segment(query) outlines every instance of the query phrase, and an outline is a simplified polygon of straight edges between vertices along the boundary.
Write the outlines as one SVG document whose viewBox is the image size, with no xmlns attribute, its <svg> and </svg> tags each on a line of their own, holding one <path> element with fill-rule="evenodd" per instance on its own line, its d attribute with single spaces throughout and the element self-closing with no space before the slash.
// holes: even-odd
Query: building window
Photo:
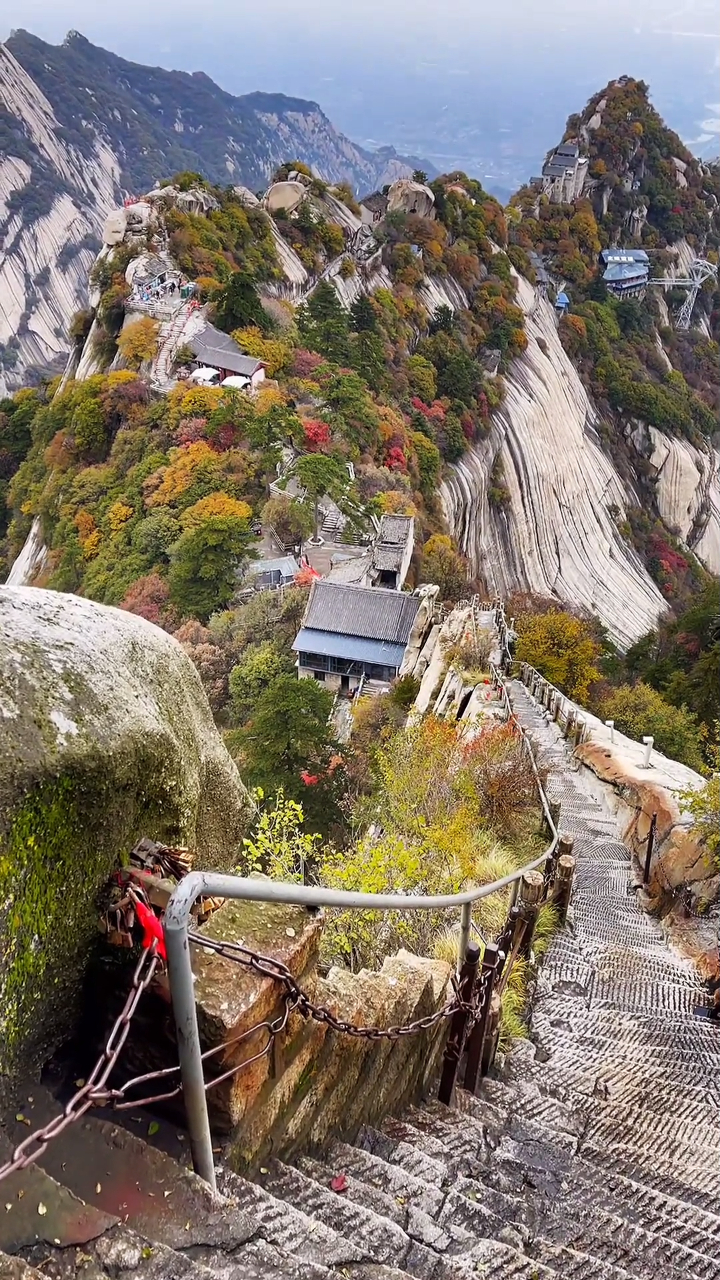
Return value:
<svg viewBox="0 0 720 1280">
<path fill-rule="evenodd" d="M 366 678 L 386 682 L 392 681 L 397 676 L 397 668 L 380 664 L 376 664 L 360 660 L 347 659 L 324 655 L 302 652 L 299 656 L 299 665 L 304 668 L 312 670 L 315 675 L 326 672 L 336 674 L 359 677 L 364 674 Z"/>
</svg>

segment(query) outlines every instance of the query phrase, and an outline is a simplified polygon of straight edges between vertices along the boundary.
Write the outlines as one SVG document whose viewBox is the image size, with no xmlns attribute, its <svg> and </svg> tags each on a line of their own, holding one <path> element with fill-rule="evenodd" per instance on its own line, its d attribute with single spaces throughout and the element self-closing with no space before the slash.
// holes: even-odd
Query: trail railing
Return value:
<svg viewBox="0 0 720 1280">
<path fill-rule="evenodd" d="M 307 885 L 275 882 L 204 872 L 191 872 L 178 884 L 165 910 L 164 930 L 183 1095 L 194 1166 L 198 1174 L 214 1187 L 214 1164 L 193 979 L 189 931 L 193 905 L 199 896 L 323 908 L 416 912 L 441 911 L 459 913 L 459 945 L 458 1006 L 453 1013 L 440 1090 L 440 1099 L 449 1102 L 463 1048 L 469 1048 L 464 1085 L 472 1089 L 479 1070 L 491 1064 L 499 1023 L 498 984 L 507 979 L 515 957 L 528 952 L 538 908 L 555 890 L 559 837 L 557 826 L 558 810 L 547 799 L 529 739 L 515 717 L 505 683 L 496 667 L 492 670 L 493 679 L 498 695 L 530 761 L 549 843 L 537 858 L 505 877 L 459 894 L 433 896 L 387 893 L 357 893 Z M 473 905 L 513 885 L 514 902 L 499 944 L 486 944 L 481 965 L 479 947 L 471 941 Z"/>
<path fill-rule="evenodd" d="M 358 893 L 203 872 L 175 871 L 181 878 L 167 903 L 163 923 L 154 915 L 140 882 L 128 891 L 147 936 L 128 997 L 93 1071 L 59 1116 L 23 1140 L 0 1170 L 0 1181 L 40 1157 L 50 1141 L 94 1106 L 109 1105 L 119 1110 L 164 1103 L 182 1094 L 195 1171 L 214 1188 L 215 1172 L 206 1093 L 271 1051 L 277 1035 L 286 1028 L 291 1012 L 320 1022 L 336 1033 L 371 1040 L 393 1040 L 431 1030 L 447 1019 L 451 1024 L 445 1047 L 439 1091 L 440 1101 L 450 1104 L 460 1063 L 465 1053 L 464 1087 L 472 1091 L 492 1065 L 499 1037 L 502 996 L 515 961 L 529 957 L 535 923 L 543 903 L 553 902 L 564 922 L 573 881 L 572 841 L 558 836 L 559 806 L 548 800 L 530 740 L 516 718 L 501 671 L 493 665 L 491 674 L 497 695 L 531 765 L 548 845 L 534 860 L 503 878 L 458 894 L 436 896 Z M 330 1009 L 314 1004 L 286 966 L 239 943 L 217 942 L 193 931 L 193 907 L 199 898 L 244 900 L 322 908 L 419 912 L 444 911 L 459 913 L 458 971 L 452 980 L 453 993 L 439 1009 L 406 1025 L 386 1027 L 360 1026 L 338 1019 Z M 201 1048 L 192 967 L 191 944 L 220 952 L 225 958 L 278 982 L 281 994 L 281 1013 L 204 1052 Z M 119 1089 L 108 1085 L 126 1040 L 133 1015 L 159 964 L 166 960 L 177 1040 L 179 1063 L 129 1079 Z M 497 940 L 484 942 L 483 952 L 470 934 L 480 932 L 472 920 L 474 904 L 511 887 L 507 920 Z M 206 1079 L 204 1065 L 230 1045 L 250 1038 L 264 1031 L 264 1044 L 243 1061 Z M 482 605 L 475 598 L 473 609 L 494 611 L 503 663 L 511 656 L 502 604 Z M 137 1098 L 138 1089 L 151 1087 L 151 1096 Z"/>
</svg>

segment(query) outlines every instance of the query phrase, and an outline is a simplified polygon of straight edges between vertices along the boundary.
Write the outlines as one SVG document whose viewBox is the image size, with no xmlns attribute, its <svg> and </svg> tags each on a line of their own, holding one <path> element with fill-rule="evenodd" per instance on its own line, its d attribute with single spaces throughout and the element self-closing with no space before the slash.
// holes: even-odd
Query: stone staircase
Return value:
<svg viewBox="0 0 720 1280">
<path fill-rule="evenodd" d="M 658 926 L 627 892 L 632 870 L 614 816 L 574 771 L 568 748 L 519 683 L 512 686 L 516 712 L 538 745 L 540 763 L 549 770 L 548 792 L 562 803 L 561 827 L 574 833 L 578 870 L 572 922 L 554 941 L 539 976 L 532 1017 L 532 1041 L 520 1042 L 475 1098 L 459 1089 L 452 1109 L 432 1100 L 358 1133 L 352 1144 L 336 1140 L 320 1159 L 308 1154 L 291 1165 L 270 1159 L 252 1182 L 220 1167 L 216 1195 L 188 1170 L 184 1137 L 164 1122 L 150 1138 L 146 1119 L 130 1116 L 129 1129 L 90 1114 L 50 1145 L 37 1166 L 12 1176 L 0 1191 L 0 1277 L 16 1280 L 211 1280 L 323 1280 L 332 1276 L 355 1280 L 511 1280 L 694 1280 L 720 1280 L 720 1028 L 693 1015 L 706 996 L 689 962 L 669 952 Z M 11 1139 L 26 1135 L 25 1118 L 43 1121 L 57 1105 L 38 1089 L 19 1111 Z"/>
</svg>

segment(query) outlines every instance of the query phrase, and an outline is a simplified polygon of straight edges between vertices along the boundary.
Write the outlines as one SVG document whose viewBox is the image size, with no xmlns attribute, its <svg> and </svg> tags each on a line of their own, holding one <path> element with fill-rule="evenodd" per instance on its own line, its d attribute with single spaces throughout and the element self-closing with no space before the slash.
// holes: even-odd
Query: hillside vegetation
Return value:
<svg viewBox="0 0 720 1280">
<path fill-rule="evenodd" d="M 622 526 L 674 611 L 661 630 L 625 660 L 612 654 L 592 620 L 583 620 L 594 640 L 587 690 L 601 677 L 618 687 L 641 679 L 671 703 L 702 717 L 706 737 L 713 728 L 701 705 L 706 677 L 694 667 L 714 653 L 709 627 L 687 628 L 681 620 L 709 596 L 710 576 L 660 518 L 651 487 L 631 470 L 624 429 L 635 418 L 707 448 L 715 425 L 718 347 L 711 334 L 719 303 L 710 291 L 698 300 L 698 327 L 683 335 L 657 323 L 657 302 L 619 302 L 607 295 L 597 273 L 599 248 L 628 238 L 624 230 L 626 183 L 648 211 L 640 238 L 652 253 L 671 255 L 669 236 L 677 234 L 707 256 L 717 253 L 716 171 L 702 170 L 654 115 L 644 85 L 631 81 L 606 88 L 608 126 L 590 134 L 593 181 L 588 198 L 564 207 L 523 189 L 506 211 L 468 176 L 456 172 L 431 181 L 435 218 L 394 210 L 376 228 L 385 282 L 344 308 L 332 280 L 322 279 L 299 308 L 266 293 L 283 275 L 269 216 L 233 191 L 186 171 L 175 176 L 174 188 L 206 190 L 208 213 L 191 213 L 169 203 L 162 215 L 170 256 L 196 284 L 209 316 L 247 352 L 265 362 L 269 378 L 257 396 L 181 383 L 166 395 L 152 390 L 146 374 L 155 334 L 125 331 L 118 346 L 129 288 L 124 273 L 137 247 L 122 243 L 93 270 L 100 296 L 93 341 L 107 371 L 66 385 L 45 384 L 0 403 L 0 459 L 6 560 L 16 554 L 36 516 L 50 552 L 41 583 L 133 610 L 176 633 L 196 659 L 218 718 L 235 735 L 233 749 L 247 753 L 248 708 L 261 696 L 285 698 L 292 665 L 289 648 L 305 602 L 302 583 L 282 601 L 260 598 L 238 605 L 237 588 L 256 551 L 255 522 L 271 524 L 294 542 L 314 530 L 318 499 L 329 496 L 346 516 L 348 539 L 369 535 L 370 517 L 393 512 L 415 515 L 417 551 L 409 582 L 436 581 L 446 601 L 469 594 L 467 567 L 445 531 L 437 494 L 443 472 L 486 436 L 526 345 L 523 310 L 517 304 L 517 272 L 534 280 L 533 254 L 539 253 L 556 284 L 570 280 L 571 312 L 559 324 L 564 342 L 597 401 L 606 445 L 643 497 Z M 332 188 L 308 175 L 309 196 L 295 217 L 279 213 L 274 228 L 315 277 L 345 251 L 341 206 L 356 207 L 349 187 Z M 686 186 L 673 188 L 683 215 L 665 211 L 670 154 L 681 160 Z M 296 788 L 301 785 L 267 759 L 253 777 Z M 283 458 L 288 482 L 296 480 L 303 497 L 269 491 Z M 324 771 L 337 820 L 343 806 L 325 742 Z M 507 496 L 501 470 L 492 470 L 489 497 L 500 509 Z M 458 300 L 455 307 L 424 302 L 429 286 Z M 77 315 L 72 334 L 83 345 L 92 316 Z M 358 270 L 349 255 L 341 261 L 339 282 Z M 592 118 L 594 98 L 570 134 Z M 309 708 L 322 725 L 323 707 Z M 548 612 L 542 600 L 530 612 Z"/>
</svg>

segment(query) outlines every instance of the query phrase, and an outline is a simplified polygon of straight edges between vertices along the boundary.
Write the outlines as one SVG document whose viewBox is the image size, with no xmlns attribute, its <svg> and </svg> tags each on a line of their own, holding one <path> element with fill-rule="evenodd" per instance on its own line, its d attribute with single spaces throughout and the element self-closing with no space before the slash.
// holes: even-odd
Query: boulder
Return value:
<svg viewBox="0 0 720 1280">
<path fill-rule="evenodd" d="M 287 180 L 275 183 L 269 188 L 264 198 L 265 207 L 271 214 L 283 210 L 289 213 L 296 209 L 304 199 L 307 193 L 306 187 L 303 182 Z"/>
<path fill-rule="evenodd" d="M 98 897 L 111 874 L 142 835 L 196 849 L 198 866 L 229 869 L 250 814 L 247 793 L 217 731 L 197 672 L 177 641 L 138 616 L 69 595 L 23 587 L 0 587 L 0 705 L 4 723 L 0 749 L 0 1076 L 35 1068 L 73 1029 L 84 970 L 98 936 Z"/>
<path fill-rule="evenodd" d="M 119 208 L 110 212 L 107 217 L 104 225 L 103 236 L 103 241 L 104 245 L 113 246 L 121 242 L 124 238 L 127 226 L 127 214 L 125 208 Z"/>
<path fill-rule="evenodd" d="M 431 218 L 435 216 L 434 211 L 435 197 L 431 189 L 424 184 L 416 182 L 411 179 L 403 178 L 391 184 L 388 194 L 388 212 L 401 211 L 407 214 L 416 214 L 420 216 Z"/>
</svg>

